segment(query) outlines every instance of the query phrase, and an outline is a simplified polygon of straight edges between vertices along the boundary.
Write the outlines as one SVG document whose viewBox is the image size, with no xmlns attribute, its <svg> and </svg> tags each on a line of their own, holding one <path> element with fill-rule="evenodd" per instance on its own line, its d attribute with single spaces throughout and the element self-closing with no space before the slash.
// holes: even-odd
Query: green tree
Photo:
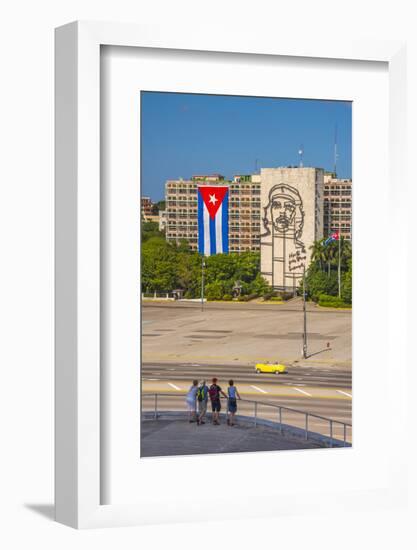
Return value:
<svg viewBox="0 0 417 550">
<path fill-rule="evenodd" d="M 312 252 L 311 261 L 306 274 L 306 285 L 309 296 L 316 300 L 320 294 L 326 294 L 330 296 L 338 296 L 338 278 L 339 248 L 340 245 L 340 260 L 342 276 L 341 281 L 341 294 L 345 301 L 350 303 L 351 297 L 351 289 L 352 249 L 351 242 L 341 237 L 340 244 L 336 240 L 325 245 L 323 240 L 317 241 L 310 247 Z M 346 287 L 345 295 L 343 294 L 345 285 Z M 300 284 L 300 290 L 302 285 L 302 280 Z"/>
<path fill-rule="evenodd" d="M 269 293 L 273 290 L 259 271 L 250 285 L 250 294 L 256 294 L 259 296 L 263 296 L 268 293 Z"/>
<path fill-rule="evenodd" d="M 317 301 L 321 293 L 322 294 L 326 294 L 336 296 L 338 291 L 338 280 L 336 271 L 331 271 L 329 275 L 327 274 L 319 268 L 318 264 L 312 264 L 307 272 L 306 279 L 306 289 L 308 296 Z"/>
<path fill-rule="evenodd" d="M 199 255 L 195 253 L 190 253 L 190 251 L 180 251 L 177 252 L 176 259 L 177 287 L 183 289 L 187 298 L 195 298 L 201 295 L 201 260 Z"/>
<path fill-rule="evenodd" d="M 322 268 L 323 270 L 323 265 L 327 260 L 326 248 L 324 244 L 324 240 L 318 240 L 320 241 L 316 241 L 310 246 L 311 254 L 311 260 L 314 262 L 318 262 L 321 270 Z"/>
<path fill-rule="evenodd" d="M 350 259 L 349 264 L 349 268 L 344 274 L 342 281 L 341 297 L 344 303 L 352 303 L 352 262 Z"/>
<path fill-rule="evenodd" d="M 335 260 L 337 252 L 336 245 L 337 247 L 337 245 L 336 241 L 332 241 L 326 245 L 324 245 L 324 259 L 327 265 L 327 274 L 329 278 L 330 276 L 331 270 L 331 266 L 334 265 Z"/>
<path fill-rule="evenodd" d="M 147 222 L 142 221 L 141 226 L 141 235 L 142 243 L 146 242 L 149 239 L 155 237 L 159 237 L 165 241 L 165 234 L 159 230 L 159 224 L 153 221 Z"/>
<path fill-rule="evenodd" d="M 175 257 L 176 253 L 172 246 L 162 238 L 158 237 L 151 237 L 142 244 L 142 290 L 146 292 L 154 291 L 159 292 L 167 292 L 172 291 L 175 287 L 177 278 Z"/>
<path fill-rule="evenodd" d="M 219 280 L 208 283 L 205 288 L 205 295 L 208 300 L 221 300 L 224 294 L 226 294 L 224 287 L 224 285 L 221 280 L 220 282 Z"/>
</svg>

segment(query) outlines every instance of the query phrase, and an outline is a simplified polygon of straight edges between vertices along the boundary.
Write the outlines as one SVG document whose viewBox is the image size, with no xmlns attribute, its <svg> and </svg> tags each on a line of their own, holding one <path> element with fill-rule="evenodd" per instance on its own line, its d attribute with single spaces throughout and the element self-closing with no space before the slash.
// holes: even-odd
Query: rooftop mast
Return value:
<svg viewBox="0 0 417 550">
<path fill-rule="evenodd" d="M 303 158 L 304 150 L 303 145 L 301 145 L 298 151 L 299 156 L 300 158 L 299 167 L 302 168 L 303 166 Z"/>
<path fill-rule="evenodd" d="M 334 174 L 336 178 L 337 176 L 337 161 L 338 157 L 337 146 L 337 124 L 335 125 L 334 144 Z"/>
</svg>

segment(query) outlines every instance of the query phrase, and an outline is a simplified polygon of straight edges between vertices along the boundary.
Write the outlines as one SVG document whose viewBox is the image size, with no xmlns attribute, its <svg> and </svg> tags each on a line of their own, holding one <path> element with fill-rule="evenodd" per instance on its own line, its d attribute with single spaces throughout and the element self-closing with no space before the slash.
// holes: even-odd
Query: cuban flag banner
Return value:
<svg viewBox="0 0 417 550">
<path fill-rule="evenodd" d="M 336 231 L 329 236 L 324 243 L 325 246 L 331 243 L 332 242 L 339 240 L 339 233 Z"/>
<path fill-rule="evenodd" d="M 228 253 L 228 192 L 229 188 L 226 186 L 198 186 L 198 247 L 199 253 L 208 256 L 220 253 Z"/>
</svg>

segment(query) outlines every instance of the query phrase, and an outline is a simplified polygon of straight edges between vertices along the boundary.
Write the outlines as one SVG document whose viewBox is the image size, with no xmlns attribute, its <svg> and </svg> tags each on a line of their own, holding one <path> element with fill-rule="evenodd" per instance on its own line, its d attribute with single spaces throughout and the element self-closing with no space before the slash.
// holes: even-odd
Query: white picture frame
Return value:
<svg viewBox="0 0 417 550">
<path fill-rule="evenodd" d="M 118 46 L 248 54 L 341 60 L 376 61 L 387 63 L 389 74 L 389 121 L 390 193 L 393 200 L 402 196 L 403 191 L 395 182 L 404 180 L 405 122 L 405 46 L 402 42 L 372 41 L 354 42 L 298 39 L 291 43 L 253 30 L 250 38 L 232 32 L 204 33 L 199 29 L 184 34 L 168 27 L 152 27 L 107 23 L 76 22 L 56 29 L 56 501 L 56 520 L 77 528 L 129 525 L 161 521 L 161 514 L 150 503 L 148 509 L 132 504 L 101 504 L 102 418 L 100 363 L 101 292 L 100 277 L 100 46 Z M 400 475 L 391 475 L 387 470 L 387 479 L 383 489 L 366 488 L 352 497 L 353 507 L 359 503 L 401 501 L 405 498 L 406 479 Z M 403 337 L 401 329 L 406 317 L 405 304 L 389 299 L 390 316 L 398 321 L 390 323 L 390 337 L 398 343 Z M 275 513 L 288 509 L 303 511 L 317 499 L 315 494 L 301 498 L 289 495 L 286 507 L 276 509 Z M 395 229 L 386 246 L 395 247 L 399 263 L 406 260 L 406 246 L 398 246 L 401 234 Z M 168 521 L 181 520 L 181 513 L 175 503 L 167 498 L 164 517 Z M 405 347 L 397 354 L 399 367 L 397 377 L 405 384 Z M 395 418 L 400 421 L 405 417 L 405 408 L 401 405 Z M 395 459 L 401 463 L 400 451 L 390 457 L 391 462 Z M 401 210 L 394 208 L 392 215 L 400 220 Z M 388 275 L 392 282 L 396 275 L 394 271 Z M 397 440 L 404 435 L 400 427 Z"/>
</svg>

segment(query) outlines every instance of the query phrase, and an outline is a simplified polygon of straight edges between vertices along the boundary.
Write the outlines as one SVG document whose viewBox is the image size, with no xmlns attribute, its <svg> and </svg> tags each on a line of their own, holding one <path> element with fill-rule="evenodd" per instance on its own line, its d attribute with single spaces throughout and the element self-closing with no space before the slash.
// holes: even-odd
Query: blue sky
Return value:
<svg viewBox="0 0 417 550">
<path fill-rule="evenodd" d="M 149 92 L 141 92 L 141 128 L 142 148 L 141 152 L 142 194 L 156 200 L 164 199 L 164 184 L 167 179 L 189 178 L 194 174 L 219 173 L 229 178 L 236 174 L 253 173 L 257 164 L 258 168 L 294 165 L 300 164 L 298 152 L 302 144 L 304 150 L 303 161 L 304 166 L 320 167 L 329 170 L 333 170 L 335 129 L 337 127 L 338 158 L 337 165 L 338 178 L 351 178 L 351 103 L 335 101 L 227 96 Z"/>
</svg>

